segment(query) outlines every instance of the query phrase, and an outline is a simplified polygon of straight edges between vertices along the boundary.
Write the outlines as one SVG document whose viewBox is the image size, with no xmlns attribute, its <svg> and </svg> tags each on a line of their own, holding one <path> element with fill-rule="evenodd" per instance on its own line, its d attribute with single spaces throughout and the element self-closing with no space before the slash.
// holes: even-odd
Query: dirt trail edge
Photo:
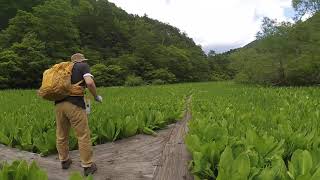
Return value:
<svg viewBox="0 0 320 180">
<path fill-rule="evenodd" d="M 186 149 L 184 142 L 184 137 L 187 131 L 187 123 L 191 118 L 191 113 L 188 107 L 183 119 L 175 124 L 171 125 L 166 129 L 159 131 L 157 137 L 142 135 L 137 135 L 133 137 L 106 144 L 95 146 L 94 149 L 95 161 L 98 166 L 98 170 L 94 177 L 95 180 L 149 180 L 153 179 L 158 180 L 174 180 L 193 179 L 188 170 L 188 162 L 191 158 Z M 82 169 L 80 165 L 79 152 L 75 151 L 70 152 L 70 156 L 73 160 L 73 164 L 69 170 L 62 170 L 56 154 L 48 157 L 41 157 L 37 154 L 18 150 L 0 145 L 0 162 L 5 161 L 12 161 L 18 159 L 23 159 L 30 162 L 34 160 L 39 164 L 39 166 L 47 171 L 50 180 L 67 180 L 69 176 L 72 172 L 78 171 L 82 173 Z M 187 107 L 189 106 L 190 98 L 187 99 Z"/>
</svg>

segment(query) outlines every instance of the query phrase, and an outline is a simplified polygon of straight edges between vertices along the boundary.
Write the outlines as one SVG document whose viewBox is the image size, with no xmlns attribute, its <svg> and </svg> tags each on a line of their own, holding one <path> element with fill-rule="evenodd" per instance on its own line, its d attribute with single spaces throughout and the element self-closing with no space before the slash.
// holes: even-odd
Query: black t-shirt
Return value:
<svg viewBox="0 0 320 180">
<path fill-rule="evenodd" d="M 90 69 L 88 64 L 84 62 L 77 62 L 79 63 L 75 63 L 74 66 L 72 70 L 71 83 L 74 84 L 75 84 L 81 81 L 82 80 L 84 80 L 83 76 L 86 74 L 90 74 Z M 61 102 L 67 101 L 84 109 L 85 109 L 85 105 L 84 98 L 83 96 L 70 96 L 60 101 L 55 102 L 55 104 L 57 104 Z M 85 87 L 85 82 L 82 82 L 80 85 L 84 87 Z"/>
</svg>

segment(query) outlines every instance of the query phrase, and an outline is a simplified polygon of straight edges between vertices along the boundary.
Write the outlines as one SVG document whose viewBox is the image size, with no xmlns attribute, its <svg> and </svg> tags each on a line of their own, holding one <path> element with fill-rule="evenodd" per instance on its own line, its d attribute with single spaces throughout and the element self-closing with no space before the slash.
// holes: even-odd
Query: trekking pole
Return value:
<svg viewBox="0 0 320 180">
<path fill-rule="evenodd" d="M 91 101 L 89 97 L 86 92 L 85 90 L 84 98 L 86 110 L 86 113 L 88 116 L 91 112 Z"/>
</svg>

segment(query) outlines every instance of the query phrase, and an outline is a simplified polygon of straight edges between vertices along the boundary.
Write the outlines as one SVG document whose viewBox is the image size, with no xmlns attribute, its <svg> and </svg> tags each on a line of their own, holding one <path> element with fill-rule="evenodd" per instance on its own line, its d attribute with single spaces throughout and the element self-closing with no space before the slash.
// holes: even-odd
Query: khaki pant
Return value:
<svg viewBox="0 0 320 180">
<path fill-rule="evenodd" d="M 85 110 L 69 102 L 64 102 L 56 104 L 56 123 L 57 127 L 56 134 L 57 149 L 59 154 L 60 161 L 65 161 L 69 159 L 69 135 L 70 125 L 75 131 L 75 133 L 78 140 L 81 161 L 82 163 L 82 167 L 89 167 L 93 164 L 92 158 L 93 154 L 91 141 L 90 138 L 90 130 L 88 124 L 88 119 Z"/>
</svg>

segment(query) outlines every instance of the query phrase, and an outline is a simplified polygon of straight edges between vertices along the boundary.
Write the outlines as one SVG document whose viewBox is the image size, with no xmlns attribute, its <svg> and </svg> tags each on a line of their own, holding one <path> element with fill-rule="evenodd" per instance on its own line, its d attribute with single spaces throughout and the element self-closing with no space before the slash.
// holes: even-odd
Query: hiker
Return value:
<svg viewBox="0 0 320 180">
<path fill-rule="evenodd" d="M 76 96 L 68 96 L 62 100 L 55 101 L 56 121 L 57 128 L 56 133 L 56 138 L 57 148 L 62 167 L 62 169 L 68 169 L 72 163 L 72 161 L 69 156 L 69 146 L 68 142 L 70 126 L 74 129 L 78 142 L 80 154 L 81 164 L 84 169 L 84 175 L 87 176 L 94 173 L 97 169 L 96 165 L 93 161 L 93 154 L 92 145 L 90 137 L 90 130 L 88 124 L 88 119 L 87 114 L 85 110 L 86 107 L 84 99 L 84 94 Z M 86 86 L 97 102 L 102 102 L 102 96 L 97 95 L 95 83 L 93 79 L 93 75 L 90 74 L 90 70 L 89 66 L 85 61 L 87 60 L 83 54 L 77 53 L 71 56 L 71 60 L 74 64 L 72 69 L 71 80 L 71 84 L 76 84 L 80 85 L 84 89 Z"/>
</svg>

